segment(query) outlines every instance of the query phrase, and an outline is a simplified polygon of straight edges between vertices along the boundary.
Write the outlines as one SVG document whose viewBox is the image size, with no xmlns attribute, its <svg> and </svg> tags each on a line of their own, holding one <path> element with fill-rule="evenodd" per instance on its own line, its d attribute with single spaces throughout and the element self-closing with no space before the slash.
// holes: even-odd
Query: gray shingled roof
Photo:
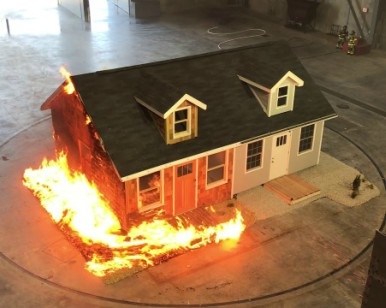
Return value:
<svg viewBox="0 0 386 308">
<path fill-rule="evenodd" d="M 291 67 L 291 63 L 280 63 L 280 65 L 269 63 L 264 63 L 257 61 L 253 62 L 249 61 L 243 63 L 238 70 L 238 75 L 250 80 L 255 83 L 259 84 L 269 89 L 270 89 L 289 71 L 293 72 Z"/>
<path fill-rule="evenodd" d="M 146 73 L 142 73 L 140 78 L 137 81 L 137 86 L 134 93 L 134 96 L 137 97 L 147 105 L 161 114 L 165 114 L 185 93 L 184 93 L 173 85 L 161 80 L 155 76 L 151 74 Z"/>
<path fill-rule="evenodd" d="M 90 115 L 106 149 L 121 177 L 127 176 L 183 158 L 228 145 L 265 135 L 320 119 L 326 119 L 336 114 L 299 61 L 284 42 L 270 42 L 258 45 L 153 63 L 120 69 L 73 76 L 72 80 L 84 104 L 86 111 Z M 166 144 L 148 114 L 148 110 L 137 103 L 134 96 L 141 82 L 140 88 L 152 87 L 151 82 L 145 83 L 142 73 L 145 71 L 179 90 L 198 99 L 207 105 L 207 110 L 199 110 L 198 129 L 198 138 L 171 145 Z M 246 59 L 270 64 L 264 74 L 269 77 L 271 71 L 276 77 L 275 67 L 290 66 L 292 72 L 305 81 L 304 86 L 296 89 L 294 111 L 268 118 L 248 88 L 237 76 L 238 70 Z M 163 91 L 160 95 L 166 95 Z"/>
</svg>

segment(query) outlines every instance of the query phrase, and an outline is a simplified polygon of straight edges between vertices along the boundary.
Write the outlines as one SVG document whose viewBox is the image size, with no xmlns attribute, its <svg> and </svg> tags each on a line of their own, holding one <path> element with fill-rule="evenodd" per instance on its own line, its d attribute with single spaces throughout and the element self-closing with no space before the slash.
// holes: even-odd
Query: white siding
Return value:
<svg viewBox="0 0 386 308">
<path fill-rule="evenodd" d="M 235 148 L 233 180 L 233 189 L 232 194 L 236 194 L 263 184 L 269 181 L 271 162 L 273 136 L 269 136 L 263 139 L 263 146 L 262 163 L 261 167 L 250 171 L 246 171 L 247 147 L 247 143 L 240 145 Z M 298 171 L 318 164 L 320 155 L 321 147 L 324 125 L 324 121 L 320 121 L 315 123 L 313 143 L 312 149 L 303 153 L 298 154 L 301 129 L 300 127 L 291 130 L 290 139 L 290 149 L 288 170 L 288 174 L 290 174 Z"/>
<path fill-rule="evenodd" d="M 234 170 L 233 174 L 234 178 L 232 194 L 236 194 L 254 187 L 261 185 L 269 180 L 269 169 L 271 153 L 272 145 L 272 138 L 263 138 L 263 144 L 262 163 L 261 167 L 253 170 L 247 171 L 246 170 L 247 148 L 247 144 L 243 144 L 235 148 L 234 157 Z"/>
<path fill-rule="evenodd" d="M 321 147 L 324 125 L 324 121 L 320 121 L 315 123 L 313 144 L 312 150 L 302 153 L 298 154 L 301 129 L 301 127 L 294 129 L 292 135 L 292 145 L 290 155 L 289 169 L 289 173 L 293 173 L 298 171 L 315 165 L 319 163 L 319 159 L 320 155 Z"/>
</svg>

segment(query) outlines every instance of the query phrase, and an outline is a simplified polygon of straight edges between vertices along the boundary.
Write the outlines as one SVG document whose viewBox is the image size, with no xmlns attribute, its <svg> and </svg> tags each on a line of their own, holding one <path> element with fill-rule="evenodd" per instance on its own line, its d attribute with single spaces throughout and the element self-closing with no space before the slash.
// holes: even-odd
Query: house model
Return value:
<svg viewBox="0 0 386 308">
<path fill-rule="evenodd" d="M 119 219 L 124 230 L 127 226 L 127 218 L 130 213 L 162 208 L 169 214 L 177 215 L 195 208 L 224 201 L 239 193 L 267 182 L 278 177 L 318 164 L 325 121 L 336 116 L 334 111 L 297 58 L 285 43 L 280 41 L 245 47 L 112 70 L 72 76 L 75 92 L 70 95 L 65 93 L 61 85 L 43 105 L 42 109 L 51 109 L 56 147 L 67 152 L 71 166 L 81 170 L 95 183 L 106 198 Z"/>
</svg>

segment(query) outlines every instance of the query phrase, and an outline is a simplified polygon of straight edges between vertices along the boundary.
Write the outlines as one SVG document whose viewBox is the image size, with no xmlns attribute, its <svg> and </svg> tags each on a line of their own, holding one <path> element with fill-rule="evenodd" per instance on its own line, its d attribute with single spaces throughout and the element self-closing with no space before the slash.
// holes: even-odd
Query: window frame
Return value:
<svg viewBox="0 0 386 308">
<path fill-rule="evenodd" d="M 217 152 L 206 156 L 206 179 L 205 183 L 207 188 L 211 188 L 227 183 L 228 179 L 228 174 L 227 176 L 228 170 L 228 152 L 229 151 L 225 150 L 223 151 Z M 209 167 L 209 157 L 220 153 L 224 153 L 224 160 L 222 163 L 215 166 Z M 216 170 L 221 168 L 223 168 L 223 176 L 221 179 L 208 183 L 208 179 L 209 179 L 208 175 L 210 171 Z"/>
<path fill-rule="evenodd" d="M 256 170 L 260 169 L 263 167 L 263 163 L 264 145 L 264 139 L 258 139 L 260 140 L 255 140 L 246 144 L 246 149 L 245 168 L 245 172 L 247 173 L 252 172 Z M 260 148 L 261 146 L 261 150 L 257 153 L 254 153 L 250 155 L 248 154 L 249 150 L 249 146 L 255 143 L 261 143 Z M 260 156 L 260 161 L 258 166 L 256 166 L 248 168 L 248 159 L 256 156 Z"/>
<path fill-rule="evenodd" d="M 182 177 L 186 175 L 192 174 L 193 172 L 193 164 L 194 163 L 190 162 L 179 166 L 177 166 L 176 176 L 178 177 Z"/>
<path fill-rule="evenodd" d="M 175 139 L 191 135 L 191 115 L 192 111 L 191 110 L 191 106 L 184 106 L 175 110 L 172 117 L 173 121 L 172 125 L 173 133 L 173 139 Z M 182 110 L 187 110 L 187 115 L 186 119 L 180 120 L 176 120 L 176 116 L 178 111 L 184 111 Z M 186 123 L 186 130 L 178 132 L 176 132 L 176 124 L 180 124 L 178 123 Z"/>
<path fill-rule="evenodd" d="M 315 123 L 314 123 L 301 127 L 300 132 L 299 138 L 298 155 L 313 151 L 314 146 L 315 134 Z M 305 129 L 310 128 L 308 127 L 312 127 L 312 135 L 308 135 L 304 137 L 302 137 L 303 131 Z M 302 148 L 302 144 L 306 143 L 305 142 L 309 143 L 309 147 L 308 147 L 304 149 L 300 149 Z"/>
<path fill-rule="evenodd" d="M 288 106 L 289 89 L 289 85 L 283 85 L 278 88 L 277 93 L 276 107 L 278 108 L 282 108 Z M 280 89 L 282 89 L 284 88 L 286 89 L 286 93 L 284 95 L 280 95 Z M 279 104 L 279 101 L 284 98 L 285 98 L 285 104 Z"/>
<path fill-rule="evenodd" d="M 276 147 L 278 147 L 283 146 L 287 144 L 287 134 L 286 134 L 276 137 Z"/>
<path fill-rule="evenodd" d="M 138 211 L 141 212 L 156 208 L 163 205 L 164 202 L 163 197 L 164 199 L 163 189 L 164 185 L 164 181 L 163 170 L 159 170 L 148 174 L 141 176 L 137 178 L 137 197 Z M 156 186 L 147 188 L 141 190 L 141 185 L 140 181 L 142 177 L 143 178 L 156 173 L 160 174 L 159 175 L 159 181 L 160 185 L 158 188 L 159 194 L 159 198 L 160 199 L 155 202 L 145 205 L 141 204 L 141 199 L 140 201 L 141 196 L 141 192 L 148 191 L 157 188 Z"/>
</svg>

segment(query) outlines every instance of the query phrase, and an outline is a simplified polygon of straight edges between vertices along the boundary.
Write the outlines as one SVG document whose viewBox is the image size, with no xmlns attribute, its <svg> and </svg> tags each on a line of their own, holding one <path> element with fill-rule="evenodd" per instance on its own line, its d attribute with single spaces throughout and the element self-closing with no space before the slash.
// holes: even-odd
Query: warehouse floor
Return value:
<svg viewBox="0 0 386 308">
<path fill-rule="evenodd" d="M 325 34 L 313 32 L 305 33 L 271 23 L 258 16 L 242 10 L 210 10 L 166 16 L 150 20 L 134 20 L 107 1 L 106 14 L 96 14 L 90 24 L 84 23 L 63 9 L 48 5 L 38 9 L 15 10 L 8 13 L 9 35 L 3 21 L 0 30 L 0 68 L 3 77 L 0 81 L 0 190 L 2 194 L 0 205 L 0 307 L 99 307 L 196 305 L 291 307 L 301 306 L 324 307 L 360 307 L 369 264 L 372 237 L 383 221 L 386 207 L 384 170 L 386 170 L 386 141 L 381 132 L 385 131 L 386 60 L 385 53 L 377 50 L 363 56 L 348 56 L 335 48 L 335 38 Z M 258 209 L 256 223 L 247 230 L 234 250 L 214 245 L 190 252 L 109 286 L 83 269 L 84 260 L 67 242 L 29 192 L 21 184 L 23 170 L 29 166 L 37 166 L 44 156 L 53 156 L 52 132 L 49 112 L 40 112 L 40 105 L 63 82 L 58 69 L 63 65 L 73 74 L 89 72 L 224 49 L 282 38 L 288 42 L 340 117 L 327 123 L 322 151 L 360 172 L 379 189 L 379 194 L 354 206 L 348 206 L 330 198 L 322 198 L 282 211 L 268 213 L 267 206 L 252 205 L 259 193 L 259 200 L 268 200 L 273 207 L 284 205 L 271 196 L 254 191 L 239 197 L 240 201 Z"/>
</svg>

